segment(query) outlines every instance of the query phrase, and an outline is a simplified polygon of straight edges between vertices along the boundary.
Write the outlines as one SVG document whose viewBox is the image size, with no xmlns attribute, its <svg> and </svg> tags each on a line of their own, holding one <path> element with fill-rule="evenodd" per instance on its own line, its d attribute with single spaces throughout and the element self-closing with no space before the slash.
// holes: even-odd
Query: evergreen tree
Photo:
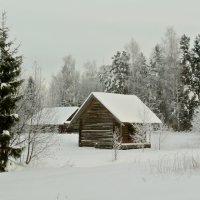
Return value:
<svg viewBox="0 0 200 200">
<path fill-rule="evenodd" d="M 105 72 L 103 73 L 105 74 L 100 75 L 101 80 L 105 85 L 105 92 L 117 93 L 122 94 L 127 94 L 128 92 L 128 86 L 127 81 L 130 73 L 129 58 L 129 57 L 125 51 L 122 52 L 122 53 L 118 51 L 114 56 L 113 58 L 112 65 L 107 67 Z"/>
<path fill-rule="evenodd" d="M 162 49 L 161 49 L 160 45 L 157 44 L 154 48 L 150 59 L 150 70 L 149 92 L 149 102 L 150 106 L 155 113 L 162 119 L 163 119 L 164 114 L 164 110 L 162 106 L 164 101 L 162 93 L 163 91 L 162 86 L 164 85 L 162 84 L 163 68 L 164 62 Z"/>
<path fill-rule="evenodd" d="M 36 81 L 38 81 L 36 77 L 33 80 L 33 78 L 31 75 L 28 79 L 26 87 L 24 93 L 25 91 L 24 98 L 25 100 L 23 108 L 25 109 L 23 110 L 24 114 L 28 119 L 32 117 L 33 117 L 33 115 L 39 112 L 44 106 L 44 97 L 42 94 L 44 90 L 43 89 L 41 84 Z"/>
<path fill-rule="evenodd" d="M 21 71 L 22 57 L 16 55 L 17 49 L 11 50 L 13 42 L 8 41 L 8 29 L 5 25 L 5 12 L 2 15 L 2 23 L 0 29 L 0 171 L 6 171 L 6 167 L 9 157 L 19 158 L 21 151 L 21 149 L 17 148 L 11 146 L 10 143 L 15 134 L 11 130 L 15 123 L 18 119 L 18 115 L 15 113 L 13 113 L 17 102 L 20 98 L 17 94 L 17 90 L 19 86 L 22 82 L 18 77 L 19 77 Z"/>
<path fill-rule="evenodd" d="M 194 44 L 194 48 L 192 50 L 192 69 L 194 73 L 193 80 L 193 88 L 194 88 L 197 95 L 200 96 L 200 33 L 195 39 Z"/>
<path fill-rule="evenodd" d="M 25 93 L 26 91 L 26 112 L 30 114 L 31 115 L 35 114 L 33 113 L 38 111 L 35 111 L 36 101 L 36 86 L 34 81 L 31 75 L 28 79 L 27 87 Z"/>
<path fill-rule="evenodd" d="M 141 65 L 143 62 L 143 61 L 147 62 L 146 61 L 142 55 L 143 55 L 140 50 L 139 46 L 136 41 L 132 38 L 130 42 L 125 46 L 125 49 L 128 54 L 130 58 L 130 75 L 128 81 L 128 93 L 132 94 L 136 94 L 136 95 L 140 94 L 140 79 L 139 77 L 140 73 L 140 69 Z"/>
<path fill-rule="evenodd" d="M 138 64 L 137 75 L 132 79 L 136 79 L 136 83 L 137 87 L 134 89 L 136 89 L 134 94 L 135 94 L 144 102 L 149 105 L 149 89 L 150 85 L 149 83 L 150 79 L 150 75 L 149 66 L 147 65 L 145 56 L 144 56 L 142 52 L 138 58 Z"/>
<path fill-rule="evenodd" d="M 180 42 L 181 56 L 180 64 L 182 68 L 181 77 L 181 81 L 182 83 L 180 93 L 180 103 L 179 120 L 179 125 L 178 130 L 184 131 L 187 130 L 191 130 L 192 126 L 192 121 L 194 113 L 194 111 L 197 105 L 198 99 L 193 87 L 194 83 L 194 78 L 193 80 L 194 74 L 194 70 L 192 69 L 191 62 L 190 43 L 190 38 L 185 35 L 184 34 L 181 38 Z"/>
</svg>

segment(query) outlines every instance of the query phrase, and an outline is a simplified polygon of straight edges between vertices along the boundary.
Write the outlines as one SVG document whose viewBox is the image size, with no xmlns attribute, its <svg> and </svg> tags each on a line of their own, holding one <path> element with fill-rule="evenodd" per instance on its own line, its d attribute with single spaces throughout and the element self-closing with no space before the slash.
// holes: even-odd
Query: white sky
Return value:
<svg viewBox="0 0 200 200">
<path fill-rule="evenodd" d="M 50 80 L 51 75 L 56 73 L 61 69 L 62 63 L 62 59 L 65 55 L 70 54 L 76 59 L 77 68 L 82 66 L 87 60 L 96 60 L 98 65 L 110 62 L 110 58 L 115 54 L 117 50 L 123 50 L 124 45 L 129 42 L 132 37 L 138 42 L 145 55 L 148 57 L 152 49 L 161 39 L 167 27 L 173 26 L 179 35 L 186 34 L 194 38 L 200 31 L 200 1 L 198 0 L 0 0 L 0 11 L 7 11 L 7 24 L 11 31 L 12 38 L 16 38 L 16 44 L 21 43 L 20 50 L 24 57 L 24 65 L 27 70 L 31 69 L 34 61 L 37 61 L 38 65 L 42 67 L 43 75 L 47 80 Z"/>
</svg>

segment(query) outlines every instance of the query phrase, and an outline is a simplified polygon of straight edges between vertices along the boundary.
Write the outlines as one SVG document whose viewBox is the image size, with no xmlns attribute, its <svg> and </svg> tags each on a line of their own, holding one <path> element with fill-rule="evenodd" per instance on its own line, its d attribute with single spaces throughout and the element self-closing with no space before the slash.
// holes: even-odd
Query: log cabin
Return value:
<svg viewBox="0 0 200 200">
<path fill-rule="evenodd" d="M 113 138 L 114 134 L 118 133 L 120 140 L 120 149 L 127 149 L 145 147 L 150 148 L 151 146 L 150 142 L 147 141 L 145 135 L 145 142 L 139 142 L 135 139 L 139 131 L 138 126 L 142 127 L 146 124 L 158 124 L 162 123 L 158 117 L 135 95 L 128 95 L 108 93 L 98 92 L 91 93 L 71 120 L 70 125 L 73 125 L 73 123 L 78 123 L 79 135 L 79 146 L 93 147 L 100 148 L 113 148 Z"/>
<path fill-rule="evenodd" d="M 34 115 L 33 116 L 28 122 L 27 125 L 30 127 L 35 128 L 36 132 L 40 131 L 43 132 L 50 132 L 57 131 L 60 133 L 67 133 L 78 132 L 78 125 L 74 123 L 73 126 L 68 127 L 71 120 L 79 108 L 77 107 L 46 107 Z"/>
</svg>

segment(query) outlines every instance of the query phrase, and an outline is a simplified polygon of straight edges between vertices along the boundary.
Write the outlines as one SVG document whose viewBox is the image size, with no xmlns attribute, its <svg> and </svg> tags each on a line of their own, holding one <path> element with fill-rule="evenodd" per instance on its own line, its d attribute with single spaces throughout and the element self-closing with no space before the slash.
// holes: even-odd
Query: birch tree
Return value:
<svg viewBox="0 0 200 200">
<path fill-rule="evenodd" d="M 172 126 L 175 129 L 177 129 L 179 120 L 177 120 L 179 116 L 177 110 L 179 109 L 180 83 L 181 83 L 180 74 L 181 69 L 180 67 L 179 60 L 180 56 L 179 39 L 176 33 L 173 28 L 174 27 L 169 27 L 171 28 L 168 28 L 163 39 L 162 44 L 164 60 L 163 71 L 162 69 L 161 86 L 163 91 L 162 94 L 162 98 L 165 100 L 162 102 L 162 106 L 164 117 L 164 121 L 168 126 Z"/>
<path fill-rule="evenodd" d="M 79 105 L 79 86 L 80 82 L 79 81 L 80 75 L 78 71 L 76 70 L 75 65 L 75 59 L 70 55 L 67 56 L 63 58 L 64 64 L 60 72 L 55 76 L 53 76 L 50 86 L 49 95 L 50 102 L 49 103 L 50 106 L 70 106 Z"/>
<path fill-rule="evenodd" d="M 100 92 L 104 89 L 102 89 L 102 84 L 100 82 L 99 76 L 99 72 L 95 61 L 87 61 L 83 66 L 84 71 L 82 72 L 80 80 L 80 86 L 79 90 L 80 96 L 80 103 L 83 103 L 88 96 L 91 92 Z"/>
</svg>

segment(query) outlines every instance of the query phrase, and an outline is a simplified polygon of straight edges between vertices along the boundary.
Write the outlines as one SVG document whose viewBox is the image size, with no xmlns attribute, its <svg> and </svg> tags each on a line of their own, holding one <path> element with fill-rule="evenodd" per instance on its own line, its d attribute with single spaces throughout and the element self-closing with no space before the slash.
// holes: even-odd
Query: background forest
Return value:
<svg viewBox="0 0 200 200">
<path fill-rule="evenodd" d="M 79 71 L 80 67 L 76 67 L 75 60 L 71 55 L 64 57 L 60 72 L 52 78 L 46 97 L 45 106 L 80 106 L 91 92 L 98 91 L 102 91 L 114 93 L 129 94 L 135 94 L 153 110 L 162 120 L 167 126 L 172 128 L 177 131 L 191 130 L 192 126 L 192 122 L 195 112 L 195 108 L 199 105 L 200 81 L 200 34 L 191 42 L 189 37 L 185 35 L 178 37 L 174 29 L 170 26 L 166 31 L 164 36 L 161 41 L 153 47 L 152 52 L 149 58 L 145 57 L 136 41 L 132 38 L 122 51 L 117 51 L 112 58 L 112 64 L 108 65 L 97 66 L 95 61 L 88 61 L 83 66 L 83 70 Z"/>
</svg>

